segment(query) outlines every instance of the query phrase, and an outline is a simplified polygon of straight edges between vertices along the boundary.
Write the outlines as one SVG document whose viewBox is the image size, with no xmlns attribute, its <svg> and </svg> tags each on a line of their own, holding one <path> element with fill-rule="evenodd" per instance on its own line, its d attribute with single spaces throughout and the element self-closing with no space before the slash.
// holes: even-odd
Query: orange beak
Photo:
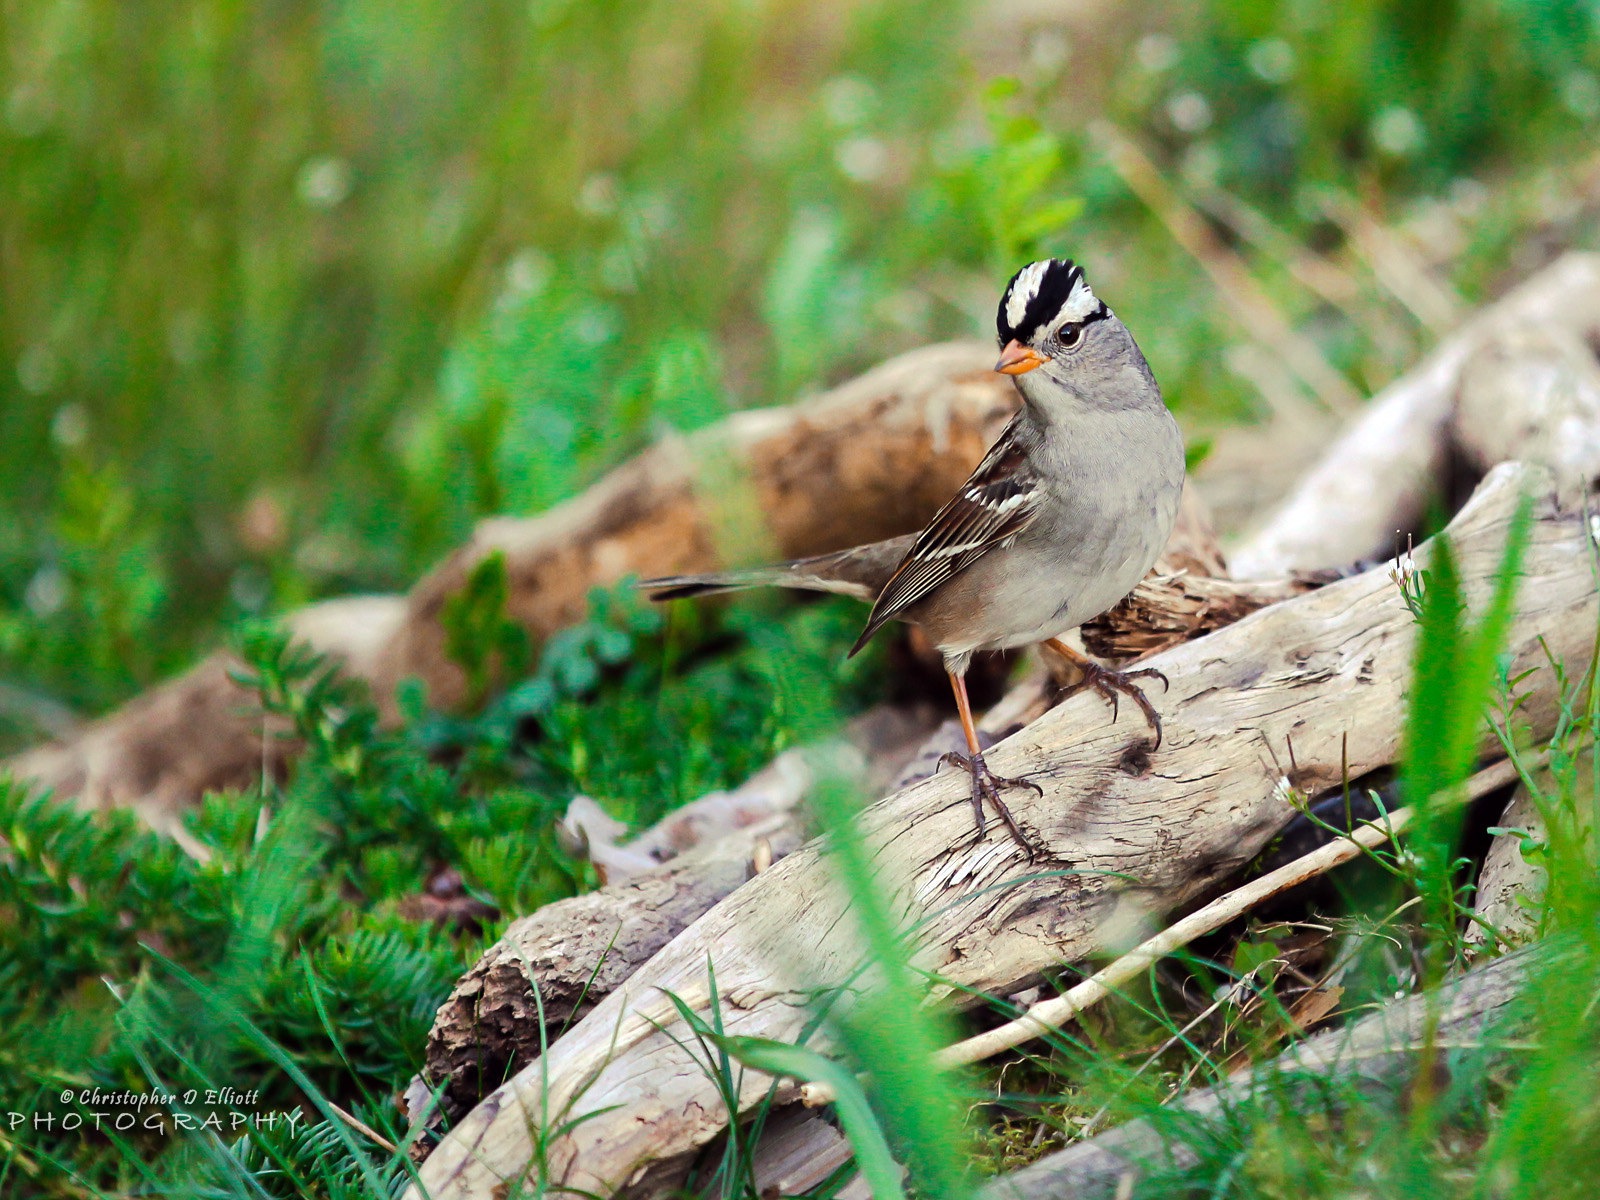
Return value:
<svg viewBox="0 0 1600 1200">
<path fill-rule="evenodd" d="M 1049 360 L 1034 350 L 1013 339 L 1004 348 L 994 370 L 999 373 L 1015 376 L 1034 370 Z"/>
</svg>

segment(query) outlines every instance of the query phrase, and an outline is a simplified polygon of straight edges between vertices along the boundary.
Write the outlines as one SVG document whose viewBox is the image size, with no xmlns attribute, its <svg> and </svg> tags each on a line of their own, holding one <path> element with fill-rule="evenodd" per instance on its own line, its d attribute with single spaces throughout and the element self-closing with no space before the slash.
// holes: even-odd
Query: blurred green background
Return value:
<svg viewBox="0 0 1600 1200">
<path fill-rule="evenodd" d="M 1012 269 L 1039 251 L 1079 256 L 1142 341 L 1191 436 L 1318 398 L 1252 346 L 1233 302 L 1108 159 L 1099 121 L 1145 148 L 1181 210 L 1198 216 L 1359 393 L 1406 365 L 1455 309 L 1395 293 L 1375 272 L 1361 222 L 1416 228 L 1409 251 L 1437 292 L 1474 301 L 1519 269 L 1530 231 L 1566 221 L 1549 243 L 1593 239 L 1584 172 L 1600 109 L 1595 7 L 1590 3 L 1217 1 L 1195 6 L 918 2 L 684 4 L 482 0 L 467 6 L 396 2 L 118 4 L 4 2 L 0 165 L 0 744 L 13 746 L 104 708 L 188 661 L 236 619 L 355 589 L 402 589 L 488 512 L 533 513 L 570 494 L 663 430 L 693 428 L 741 406 L 787 402 L 904 348 L 951 336 L 990 336 L 995 295 Z"/>
<path fill-rule="evenodd" d="M 1600 245 L 1600 4 L 1503 0 L 1215 0 L 1189 5 L 881 0 L 302 2 L 0 0 L 0 752 L 73 728 L 232 636 L 266 705 L 292 722 L 305 750 L 291 778 L 209 798 L 184 821 L 203 862 L 122 812 L 87 814 L 0 782 L 0 1111 L 34 1111 L 69 1086 L 141 1089 L 157 1083 L 251 1087 L 314 1122 L 297 1136 L 113 1142 L 53 1131 L 0 1132 L 0 1193 L 60 1196 L 381 1196 L 404 1177 L 405 1158 L 353 1142 L 335 1101 L 396 1142 L 406 1133 L 392 1096 L 417 1068 L 433 1010 L 510 917 L 595 885 L 594 872 L 556 839 L 553 823 L 580 790 L 633 826 L 748 773 L 885 695 L 883 647 L 840 666 L 862 614 L 847 602 L 658 612 L 603 595 L 588 620 L 534 648 L 503 620 L 504 576 L 475 575 L 457 614 L 478 662 L 505 651 L 514 687 L 448 715 L 406 697 L 400 727 L 382 730 L 367 699 L 247 619 L 352 590 L 402 591 L 488 513 L 538 513 L 662 434 L 819 390 L 894 353 L 946 337 L 992 337 L 994 304 L 1009 273 L 1043 252 L 1078 257 L 1145 349 L 1221 502 L 1228 472 L 1261 486 L 1469 311 L 1564 250 Z M 1461 1075 L 1476 1107 L 1460 1141 L 1413 1134 L 1406 1100 L 1372 1109 L 1370 1127 L 1405 1133 L 1377 1158 L 1297 1117 L 1260 1119 L 1263 1165 L 1213 1155 L 1199 1195 L 1418 1195 L 1411 1182 L 1473 1159 L 1488 1137 L 1539 1142 L 1512 1190 L 1467 1170 L 1453 1195 L 1540 1195 L 1546 1165 L 1569 1154 L 1549 1113 L 1593 1095 L 1590 1064 L 1560 1049 L 1593 1024 L 1563 1009 L 1545 1028 L 1566 1073 L 1525 1103 L 1479 1073 Z M 1034 1159 L 1095 1113 L 1142 1039 L 1182 1041 L 1176 1018 L 1146 1010 L 1106 1030 L 1107 1051 L 1002 1066 L 963 1102 L 985 1171 Z M 1367 966 L 1346 1007 L 1388 998 L 1418 981 L 1384 937 L 1410 895 L 1355 882 L 1361 901 L 1332 907 Z M 1329 1161 L 1313 1185 L 1272 1154 L 1290 1133 Z M 1590 686 L 1564 736 L 1576 744 L 1600 729 L 1600 690 Z M 1408 945 L 1460 951 L 1453 908 L 1443 930 L 1398 929 Z M 1259 426 L 1254 460 L 1228 462 L 1231 430 Z M 1593 888 L 1555 923 L 1595 928 Z M 1596 878 L 1578 837 L 1571 878 Z M 1590 991 L 1539 991 L 1576 1007 Z"/>
</svg>

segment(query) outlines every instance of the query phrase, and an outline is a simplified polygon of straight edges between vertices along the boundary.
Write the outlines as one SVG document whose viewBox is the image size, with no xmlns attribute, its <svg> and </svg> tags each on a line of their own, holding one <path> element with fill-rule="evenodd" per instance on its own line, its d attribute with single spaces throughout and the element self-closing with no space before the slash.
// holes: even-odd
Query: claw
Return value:
<svg viewBox="0 0 1600 1200">
<path fill-rule="evenodd" d="M 1028 779 L 1000 777 L 992 772 L 980 752 L 970 756 L 951 751 L 941 756 L 941 762 L 960 766 L 970 772 L 972 779 L 972 799 L 976 828 L 975 841 L 981 840 L 985 834 L 987 823 L 984 807 L 985 799 L 993 805 L 1001 817 L 1011 836 L 1024 851 L 1030 861 L 1035 858 L 1036 848 L 1025 835 L 1000 795 L 1001 789 L 1007 787 L 1025 787 L 1033 789 L 1038 795 L 1043 796 L 1043 787 Z"/>
<path fill-rule="evenodd" d="M 1144 678 L 1159 679 L 1165 692 L 1171 686 L 1163 673 L 1153 668 L 1147 668 L 1126 672 L 1114 671 L 1086 658 L 1076 663 L 1082 672 L 1082 678 L 1065 689 L 1062 694 L 1063 698 L 1090 687 L 1111 703 L 1114 723 L 1119 715 L 1119 694 L 1127 696 L 1136 703 L 1152 728 L 1155 735 L 1153 750 L 1162 745 L 1163 731 L 1160 715 L 1149 699 L 1133 681 Z"/>
</svg>

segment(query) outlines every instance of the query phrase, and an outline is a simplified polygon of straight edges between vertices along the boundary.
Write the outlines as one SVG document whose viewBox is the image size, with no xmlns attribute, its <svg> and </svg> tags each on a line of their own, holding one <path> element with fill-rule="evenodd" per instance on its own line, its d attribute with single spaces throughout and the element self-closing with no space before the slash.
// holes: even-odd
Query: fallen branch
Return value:
<svg viewBox="0 0 1600 1200">
<path fill-rule="evenodd" d="M 1453 427 L 1455 441 L 1473 469 L 1481 471 L 1509 458 L 1541 463 L 1553 472 L 1560 494 L 1572 500 L 1586 492 L 1600 475 L 1600 365 L 1585 331 L 1543 324 L 1521 324 L 1499 329 L 1476 349 L 1464 367 Z"/>
<path fill-rule="evenodd" d="M 1557 844 L 1591 843 L 1594 836 L 1593 821 L 1586 798 L 1594 794 L 1595 774 L 1592 753 L 1585 751 L 1567 765 L 1572 774 L 1563 783 L 1547 765 L 1535 765 L 1511 797 L 1495 825 L 1505 831 L 1494 835 L 1479 873 L 1474 900 L 1475 921 L 1465 930 L 1465 940 L 1478 956 L 1520 946 L 1539 934 L 1550 880 L 1550 860 L 1532 847 L 1551 844 L 1553 833 Z M 1558 825 L 1553 832 L 1547 823 L 1545 805 Z"/>
<path fill-rule="evenodd" d="M 738 787 L 707 794 L 671 812 L 653 826 L 630 838 L 621 838 L 627 826 L 608 817 L 594 801 L 584 796 L 575 797 L 559 827 L 572 849 L 595 865 L 605 886 L 625 884 L 645 873 L 655 872 L 689 854 L 716 849 L 729 837 L 759 826 L 768 829 L 784 823 L 813 785 L 815 773 L 804 752 L 794 748 L 782 753 Z"/>
<path fill-rule="evenodd" d="M 1600 335 L 1600 254 L 1570 253 L 1464 323 L 1418 366 L 1382 390 L 1273 515 L 1229 557 L 1238 578 L 1275 578 L 1297 569 L 1318 569 L 1394 552 L 1397 533 L 1413 529 L 1442 486 L 1444 467 L 1455 433 L 1456 406 L 1463 381 L 1470 377 L 1473 361 L 1486 344 L 1500 343 L 1508 330 L 1531 328 L 1593 344 Z M 1507 458 L 1538 462 L 1542 455 L 1521 436 L 1500 440 L 1482 469 Z M 1498 394 L 1517 411 L 1523 409 L 1521 395 L 1502 388 Z"/>
<path fill-rule="evenodd" d="M 1493 838 L 1478 877 L 1473 907 L 1476 920 L 1465 929 L 1464 940 L 1478 954 L 1506 949 L 1526 942 L 1536 931 L 1539 916 L 1538 905 L 1543 901 L 1547 887 L 1547 874 L 1544 865 L 1523 855 L 1523 838 L 1502 832 Z M 1544 835 L 1543 823 L 1525 787 L 1519 787 L 1509 800 L 1496 826 L 1522 830 L 1535 839 Z"/>
<path fill-rule="evenodd" d="M 63 743 L 40 746 L 1 763 L 0 768 L 20 780 L 31 780 L 88 808 L 133 807 L 156 830 L 167 833 L 199 858 L 208 852 L 184 832 L 181 814 L 208 791 L 245 785 L 264 774 L 279 775 L 296 749 L 282 721 L 264 717 L 252 697 L 231 676 L 243 667 L 231 655 L 216 654 L 182 675 L 129 702 L 110 717 L 93 723 Z M 339 599 L 312 605 L 283 619 L 295 640 L 342 663 L 346 671 L 359 678 L 370 676 L 385 640 L 399 628 L 404 606 L 398 597 L 370 596 Z"/>
<path fill-rule="evenodd" d="M 460 980 L 438 1012 L 429 1035 L 422 1071 L 406 1090 L 407 1109 L 414 1123 L 433 1121 L 432 1095 L 442 1087 L 443 1116 L 458 1117 L 601 1001 L 680 932 L 751 877 L 799 847 L 805 839 L 803 815 L 796 810 L 815 782 L 814 759 L 829 758 L 851 776 L 880 777 L 898 769 L 903 752 L 927 734 L 925 714 L 908 715 L 885 707 L 868 711 L 849 723 L 845 739 L 810 751 L 788 750 L 739 787 L 693 801 L 634 838 L 618 843 L 599 840 L 598 822 L 606 819 L 590 801 L 579 821 L 590 856 L 604 872 L 607 885 L 592 893 L 555 902 L 517 920 Z"/>
<path fill-rule="evenodd" d="M 1030 774 L 1044 792 L 1010 796 L 1014 812 L 1049 856 L 1030 865 L 1007 839 L 970 845 L 970 809 L 961 777 L 948 771 L 891 796 L 863 813 L 863 831 L 876 846 L 883 885 L 908 923 L 921 923 L 921 964 L 958 987 L 1003 994 L 1053 964 L 1087 959 L 1143 922 L 1189 903 L 1250 860 L 1296 811 L 1282 797 L 1282 783 L 1311 796 L 1396 760 L 1415 622 L 1385 568 L 1254 613 L 1237 624 L 1149 659 L 1173 681 L 1161 702 L 1169 739 L 1155 755 L 1127 717 L 1114 726 L 1095 697 L 1075 696 L 989 752 L 998 774 Z M 695 1150 L 722 1129 L 729 1115 L 684 1041 L 670 991 L 699 1013 L 709 1013 L 708 959 L 714 968 L 725 1030 L 792 1041 L 809 1020 L 816 991 L 846 982 L 859 954 L 821 847 L 812 844 L 755 878 L 690 927 L 567 1035 L 454 1128 L 422 1168 L 421 1183 L 435 1200 L 470 1195 L 533 1170 L 572 1188 L 645 1194 L 671 1185 Z M 1582 515 L 1538 504 L 1510 646 L 1514 672 L 1544 664 L 1546 650 L 1575 670 L 1587 661 L 1597 612 Z M 1468 600 L 1481 605 L 1498 565 L 1508 521 L 1523 488 L 1544 488 L 1538 472 L 1506 466 L 1494 471 L 1450 528 Z M 1536 737 L 1553 727 L 1555 700 L 1535 687 L 1523 714 Z M 529 1127 L 540 1112 L 563 1113 L 567 1126 L 535 1155 Z M 747 1071 L 741 1105 L 766 1094 L 768 1080 Z"/>
<path fill-rule="evenodd" d="M 510 1075 L 537 1059 L 540 1049 L 589 1012 L 689 925 L 753 876 L 757 854 L 769 865 L 797 849 L 804 841 L 797 823 L 778 815 L 685 854 L 653 870 L 588 894 L 550 903 L 514 923 L 457 984 L 437 1014 L 427 1042 L 423 1072 L 405 1092 L 412 1122 L 430 1124 L 436 1116 L 428 1099 L 441 1088 L 443 1115 L 452 1118 L 466 1111 Z"/>
<path fill-rule="evenodd" d="M 946 1048 L 937 1056 L 939 1066 L 950 1067 L 978 1062 L 1052 1032 L 1100 1002 L 1116 994 L 1121 987 L 1144 973 L 1150 966 L 1197 939 L 1245 915 L 1270 898 L 1328 872 L 1401 833 L 1415 817 L 1415 809 L 1408 807 L 1391 812 L 1384 821 L 1360 825 L 1351 833 L 1224 894 L 1151 937 L 1061 995 L 1036 1003 L 1018 1018 Z M 1514 782 L 1518 775 L 1513 764 L 1504 760 L 1475 774 L 1463 790 L 1471 800 Z M 809 1083 L 801 1087 L 801 1101 L 811 1107 L 833 1102 L 835 1098 L 827 1084 Z"/>
<path fill-rule="evenodd" d="M 728 834 L 789 809 L 809 787 L 813 773 L 800 751 L 789 751 L 741 787 L 695 800 L 640 836 L 618 842 L 619 827 L 582 796 L 575 801 L 562 824 L 602 871 L 608 886 L 595 895 L 557 902 L 517 921 L 460 981 L 434 1020 L 423 1071 L 406 1092 L 414 1118 L 424 1112 L 433 1093 L 442 1083 L 444 1115 L 457 1117 L 513 1071 L 529 1063 L 573 1018 L 590 1010 L 680 930 L 743 882 L 751 839 Z M 958 725 L 950 720 L 903 769 L 899 764 L 925 713 L 911 714 L 880 707 L 851 721 L 845 736 L 868 760 L 868 774 L 902 786 L 935 773 L 943 753 L 964 746 Z M 1221 554 L 1203 504 L 1188 490 L 1174 534 L 1155 574 L 1140 589 L 1227 587 Z M 1186 618 L 1144 631 L 1130 617 L 1108 614 L 1096 636 L 1118 657 L 1193 636 L 1197 624 Z M 1216 605 L 1199 616 L 1211 628 L 1307 586 L 1235 585 L 1232 605 Z M 1055 691 L 1041 675 L 1035 712 L 991 712 L 990 721 L 1019 725 L 1043 712 Z M 775 859 L 800 844 L 790 826 L 771 842 Z M 726 839 L 704 852 L 679 860 L 684 851 L 720 837 Z M 573 1009 L 572 998 L 582 994 L 582 1008 Z"/>
<path fill-rule="evenodd" d="M 1303 1041 L 1244 1080 L 1200 1092 L 1174 1102 L 1173 1110 L 1190 1121 L 1214 1120 L 1255 1097 L 1272 1094 L 1287 1099 L 1326 1091 L 1317 1081 L 1350 1075 L 1373 1081 L 1393 1080 L 1406 1070 L 1431 1033 L 1435 1045 L 1476 1038 L 1499 1020 L 1520 993 L 1539 960 L 1531 950 L 1507 956 L 1446 983 L 1434 992 L 1414 995 L 1389 1005 L 1345 1029 L 1328 1031 Z M 979 1194 L 981 1200 L 1051 1200 L 1068 1195 L 1076 1200 L 1106 1200 L 1128 1194 L 1142 1172 L 1153 1166 L 1180 1169 L 1196 1164 L 1198 1156 L 1187 1144 L 1171 1142 L 1150 1120 L 1135 1120 L 1049 1156 L 1028 1167 L 990 1182 Z"/>
</svg>

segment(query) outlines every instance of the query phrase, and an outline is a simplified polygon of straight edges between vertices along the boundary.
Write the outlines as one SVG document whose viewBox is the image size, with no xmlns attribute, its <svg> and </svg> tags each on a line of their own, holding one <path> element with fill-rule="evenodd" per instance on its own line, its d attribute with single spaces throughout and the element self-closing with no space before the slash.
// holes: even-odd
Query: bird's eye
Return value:
<svg viewBox="0 0 1600 1200">
<path fill-rule="evenodd" d="M 1064 348 L 1071 348 L 1077 345 L 1083 334 L 1083 329 L 1081 325 L 1068 323 L 1062 326 L 1057 332 L 1057 340 Z"/>
</svg>

